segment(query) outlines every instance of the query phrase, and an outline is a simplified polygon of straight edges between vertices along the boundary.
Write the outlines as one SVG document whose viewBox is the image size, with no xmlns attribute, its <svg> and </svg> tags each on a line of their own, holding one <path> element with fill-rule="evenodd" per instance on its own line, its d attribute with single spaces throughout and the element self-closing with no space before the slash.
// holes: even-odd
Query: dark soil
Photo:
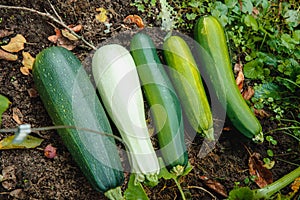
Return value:
<svg viewBox="0 0 300 200">
<path fill-rule="evenodd" d="M 90 199 L 105 199 L 103 194 L 95 191 L 89 184 L 79 169 L 55 131 L 44 131 L 34 135 L 45 139 L 39 148 L 24 150 L 10 150 L 0 151 L 1 160 L 0 171 L 11 166 L 13 179 L 9 188 L 0 186 L 0 199 Z M 188 145 L 189 159 L 194 168 L 189 175 L 181 179 L 182 187 L 190 199 L 213 199 L 213 195 L 218 199 L 224 199 L 224 196 L 219 195 L 216 191 L 208 187 L 203 179 L 203 175 L 223 185 L 227 193 L 239 182 L 241 186 L 245 185 L 244 180 L 249 177 L 248 160 L 250 155 L 247 149 L 252 153 L 257 152 L 261 154 L 262 158 L 267 157 L 266 149 L 272 149 L 275 155 L 272 159 L 277 163 L 271 170 L 274 181 L 297 167 L 293 163 L 299 164 L 299 143 L 291 137 L 280 132 L 276 132 L 272 136 L 278 141 L 278 145 L 272 145 L 266 142 L 262 144 L 254 144 L 232 129 L 228 131 L 224 131 L 213 150 L 204 157 L 197 156 L 204 140 L 199 136 L 186 139 Z M 53 0 L 51 2 L 66 24 L 83 24 L 83 29 L 80 33 L 88 41 L 96 46 L 101 43 L 109 42 L 113 38 L 123 32 L 132 33 L 138 30 L 136 26 L 124 24 L 123 19 L 129 14 L 139 14 L 145 21 L 146 26 L 154 25 L 159 22 L 154 22 L 145 15 L 138 13 L 135 7 L 131 7 L 129 2 L 122 0 L 89 1 L 69 0 Z M 30 95 L 35 88 L 32 75 L 25 76 L 19 71 L 22 65 L 21 52 L 18 61 L 10 62 L 0 59 L 0 94 L 8 97 L 11 102 L 10 108 L 4 113 L 1 128 L 15 128 L 18 124 L 13 118 L 13 109 L 18 109 L 21 113 L 20 119 L 22 123 L 28 123 L 35 127 L 41 127 L 53 125 L 38 95 Z M 22 34 L 28 42 L 25 46 L 25 50 L 35 57 L 44 48 L 55 45 L 48 40 L 48 36 L 53 35 L 54 31 L 52 24 L 59 28 L 63 28 L 49 19 L 32 12 L 0 8 L 0 30 L 9 30 L 16 34 Z M 174 182 L 161 180 L 157 187 L 145 189 L 151 199 L 180 199 L 180 195 Z M 9 2 L 0 0 L 0 4 L 5 5 L 23 6 L 44 12 L 48 12 L 54 16 L 48 1 L 40 0 L 33 1 L 25 0 L 13 0 Z M 110 9 L 109 19 L 112 26 L 108 34 L 104 33 L 106 26 L 94 19 L 97 13 L 95 9 L 101 7 Z M 84 43 L 79 42 L 73 52 L 87 67 L 91 50 Z M 47 144 L 51 144 L 58 149 L 57 156 L 53 159 L 49 159 L 44 156 L 43 149 Z M 277 124 L 267 119 L 261 121 L 265 133 L 275 128 Z M 0 134 L 1 139 L 14 133 Z M 250 187 L 257 188 L 256 183 L 250 183 Z M 128 179 L 122 185 L 125 190 Z M 288 187 L 282 192 L 289 192 Z"/>
</svg>

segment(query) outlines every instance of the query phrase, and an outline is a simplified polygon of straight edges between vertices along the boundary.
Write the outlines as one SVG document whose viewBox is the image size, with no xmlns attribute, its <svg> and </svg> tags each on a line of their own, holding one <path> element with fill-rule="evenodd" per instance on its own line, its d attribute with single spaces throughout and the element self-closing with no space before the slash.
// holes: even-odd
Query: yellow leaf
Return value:
<svg viewBox="0 0 300 200">
<path fill-rule="evenodd" d="M 65 29 L 61 31 L 63 36 L 69 39 L 70 40 L 75 41 L 79 39 L 67 30 Z"/>
<path fill-rule="evenodd" d="M 0 49 L 0 60 L 3 59 L 9 61 L 16 61 L 18 58 L 18 56 L 7 52 Z"/>
<path fill-rule="evenodd" d="M 15 149 L 23 149 L 34 148 L 38 146 L 42 143 L 43 139 L 28 135 L 23 142 L 16 144 L 12 143 L 13 140 L 15 136 L 13 135 L 11 136 L 9 136 L 0 141 L 0 150 Z"/>
<path fill-rule="evenodd" d="M 35 58 L 31 56 L 32 55 L 28 52 L 22 52 L 23 59 L 22 62 L 23 66 L 31 70 L 32 70 L 33 65 Z"/>
<path fill-rule="evenodd" d="M 100 13 L 96 15 L 96 19 L 101 22 L 106 22 L 108 17 L 107 16 L 107 10 L 103 8 L 97 8 L 96 11 L 100 12 Z"/>
<path fill-rule="evenodd" d="M 24 49 L 24 43 L 26 43 L 26 40 L 23 35 L 19 34 L 18 33 L 15 37 L 11 38 L 10 42 L 6 45 L 2 46 L 3 49 L 9 52 L 19 52 L 19 51 Z"/>
</svg>

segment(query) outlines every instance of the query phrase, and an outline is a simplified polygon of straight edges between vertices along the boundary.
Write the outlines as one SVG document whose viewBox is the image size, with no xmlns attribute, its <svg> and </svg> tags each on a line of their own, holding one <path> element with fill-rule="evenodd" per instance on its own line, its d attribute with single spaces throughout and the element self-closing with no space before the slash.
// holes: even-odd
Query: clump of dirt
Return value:
<svg viewBox="0 0 300 200">
<path fill-rule="evenodd" d="M 271 148 L 275 155 L 272 159 L 277 162 L 271 171 L 275 180 L 296 168 L 292 163 L 299 163 L 299 145 L 297 141 L 289 136 L 280 132 L 276 132 L 272 135 L 278 142 L 277 146 L 266 142 L 262 144 L 254 144 L 232 129 L 223 133 L 215 146 L 204 158 L 198 155 L 204 139 L 200 136 L 185 139 L 188 145 L 189 161 L 194 167 L 190 174 L 180 180 L 188 199 L 223 199 L 224 197 L 209 187 L 203 179 L 204 176 L 223 185 L 228 193 L 239 181 L 241 186 L 245 185 L 244 180 L 249 177 L 248 164 L 249 152 L 258 152 L 264 157 L 268 157 L 266 150 Z M 105 199 L 103 194 L 95 191 L 86 180 L 55 131 L 45 131 L 33 134 L 45 139 L 40 147 L 28 150 L 12 150 L 0 151 L 1 161 L 0 169 L 3 170 L 7 167 L 12 167 L 15 180 L 10 188 L 0 187 L 0 199 Z M 109 43 L 110 39 L 125 31 L 131 35 L 138 30 L 133 26 L 124 24 L 123 19 L 129 14 L 138 14 L 145 20 L 145 24 L 152 23 L 145 14 L 138 13 L 135 7 L 130 6 L 130 2 L 119 0 L 114 1 L 108 0 L 100 1 L 58 0 L 51 1 L 58 14 L 67 25 L 84 25 L 80 33 L 85 39 L 95 46 L 100 44 Z M 0 128 L 12 128 L 18 125 L 13 118 L 13 109 L 18 109 L 23 116 L 19 119 L 24 123 L 28 123 L 35 127 L 41 127 L 53 125 L 38 95 L 32 95 L 35 86 L 31 75 L 25 76 L 19 71 L 22 64 L 20 59 L 15 62 L 0 60 L 0 93 L 9 98 L 11 102 L 10 108 L 3 115 L 3 122 Z M 37 55 L 42 49 L 55 45 L 46 38 L 54 34 L 54 27 L 63 28 L 48 18 L 35 13 L 21 10 L 4 9 L 0 8 L 0 30 L 7 30 L 12 31 L 16 34 L 22 34 L 27 40 L 24 51 L 30 52 L 31 55 Z M 174 182 L 161 180 L 160 184 L 153 188 L 145 187 L 150 199 L 180 199 L 180 194 Z M 14 0 L 9 2 L 0 0 L 0 5 L 10 5 L 27 7 L 56 16 L 48 1 L 39 0 L 35 1 L 24 0 L 26 1 Z M 89 60 L 92 50 L 80 41 L 73 51 L 85 65 L 88 71 Z M 99 22 L 95 19 L 96 9 L 102 7 L 109 10 L 109 21 L 111 25 L 109 33 L 104 32 L 107 28 L 104 24 Z M 57 155 L 54 159 L 49 159 L 44 156 L 43 150 L 49 143 L 58 148 Z M 269 120 L 262 121 L 265 133 L 274 128 L 276 124 Z M 158 46 L 162 38 L 156 38 L 152 35 Z M 1 139 L 14 133 L 0 134 Z M 255 183 L 250 183 L 251 188 L 256 188 Z M 127 178 L 122 186 L 126 189 Z"/>
</svg>

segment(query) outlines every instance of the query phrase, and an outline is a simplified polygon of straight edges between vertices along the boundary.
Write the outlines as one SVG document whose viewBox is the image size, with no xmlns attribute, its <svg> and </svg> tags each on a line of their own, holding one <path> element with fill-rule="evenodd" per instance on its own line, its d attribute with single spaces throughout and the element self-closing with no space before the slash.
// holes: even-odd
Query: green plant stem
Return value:
<svg viewBox="0 0 300 200">
<path fill-rule="evenodd" d="M 180 191 L 181 196 L 183 200 L 186 200 L 186 198 L 184 194 L 183 190 L 177 178 L 173 178 L 173 179 L 175 182 L 177 186 L 179 191 Z"/>
<path fill-rule="evenodd" d="M 300 176 L 300 166 L 293 171 L 286 175 L 269 185 L 263 188 L 255 190 L 254 193 L 255 200 L 256 199 L 268 199 L 274 194 L 282 189 L 288 185 L 295 179 Z"/>
</svg>

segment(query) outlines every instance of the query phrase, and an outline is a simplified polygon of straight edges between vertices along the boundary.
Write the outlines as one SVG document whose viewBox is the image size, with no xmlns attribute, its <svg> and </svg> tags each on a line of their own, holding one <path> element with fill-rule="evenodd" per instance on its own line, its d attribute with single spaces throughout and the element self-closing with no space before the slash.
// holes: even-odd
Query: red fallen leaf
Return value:
<svg viewBox="0 0 300 200">
<path fill-rule="evenodd" d="M 81 24 L 77 25 L 76 26 L 74 25 L 69 25 L 68 27 L 74 31 L 74 32 L 78 32 L 82 30 L 83 26 Z"/>
<path fill-rule="evenodd" d="M 64 37 L 63 36 L 61 30 L 60 30 L 57 28 L 55 28 L 55 33 L 57 34 L 48 37 L 48 40 L 56 44 L 58 45 L 56 46 L 61 46 L 69 50 L 73 50 L 76 46 L 77 45 L 74 45 L 71 41 Z"/>
<path fill-rule="evenodd" d="M 228 197 L 227 193 L 224 186 L 222 184 L 215 180 L 211 179 L 206 176 L 200 176 L 200 178 L 204 183 L 204 184 L 215 192 L 223 196 L 224 197 Z"/>
<path fill-rule="evenodd" d="M 243 63 L 242 65 L 240 62 L 238 64 L 237 62 L 234 66 L 234 73 L 238 73 L 238 72 L 242 71 L 243 67 Z"/>
<path fill-rule="evenodd" d="M 129 15 L 123 20 L 125 24 L 126 23 L 131 24 L 135 24 L 140 28 L 144 28 L 144 24 L 143 21 L 140 16 L 136 15 Z"/>
<path fill-rule="evenodd" d="M 242 95 L 245 100 L 250 100 L 253 96 L 255 92 L 253 88 L 250 86 L 248 86 L 246 90 L 243 91 Z"/>
<path fill-rule="evenodd" d="M 48 158 L 53 158 L 58 155 L 56 153 L 56 148 L 54 147 L 50 144 L 49 144 L 45 147 L 44 151 L 44 155 Z"/>
<path fill-rule="evenodd" d="M 249 170 L 250 175 L 256 177 L 254 180 L 257 185 L 261 188 L 262 188 L 273 182 L 273 177 L 271 171 L 264 167 L 263 165 L 264 165 L 263 161 L 260 160 L 260 154 L 258 153 L 255 153 L 251 154 L 248 162 Z"/>
<path fill-rule="evenodd" d="M 52 35 L 48 37 L 48 40 L 54 43 L 57 43 L 58 39 L 58 38 L 62 37 L 61 32 L 58 28 L 55 28 L 54 31 L 55 31 L 55 35 Z"/>
</svg>

